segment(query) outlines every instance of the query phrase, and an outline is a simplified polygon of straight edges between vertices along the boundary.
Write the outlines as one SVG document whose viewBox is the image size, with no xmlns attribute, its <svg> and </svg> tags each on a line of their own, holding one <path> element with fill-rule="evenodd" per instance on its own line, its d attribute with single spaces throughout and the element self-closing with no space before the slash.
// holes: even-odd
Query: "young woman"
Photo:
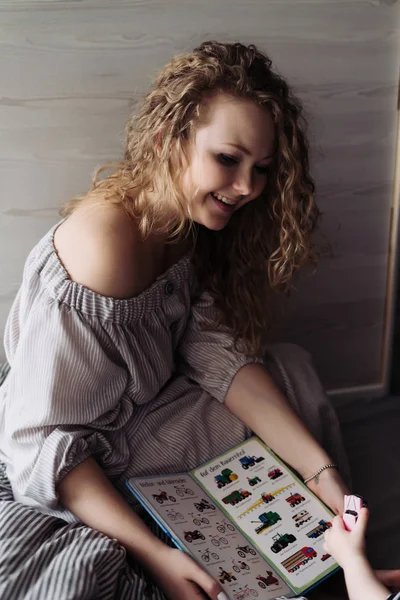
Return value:
<svg viewBox="0 0 400 600">
<path fill-rule="evenodd" d="M 40 241 L 27 260 L 23 282 L 8 320 L 5 343 L 11 371 L 0 391 L 0 457 L 5 466 L 5 496 L 14 500 L 0 514 L 1 536 L 15 550 L 15 532 L 26 519 L 27 505 L 33 525 L 24 527 L 24 550 L 29 559 L 6 564 L 15 598 L 33 581 L 42 594 L 53 585 L 61 599 L 63 590 L 90 589 L 112 587 L 118 598 L 142 598 L 147 588 L 143 569 L 156 581 L 155 596 L 183 600 L 204 593 L 215 600 L 223 590 L 199 565 L 155 536 L 128 503 L 123 482 L 131 476 L 188 470 L 256 433 L 305 479 L 312 490 L 339 514 L 346 487 L 336 465 L 345 476 L 346 464 L 335 414 L 327 402 L 307 354 L 291 345 L 268 347 L 267 331 L 272 319 L 272 298 L 276 291 L 286 291 L 296 270 L 314 257 L 310 239 L 318 217 L 300 104 L 292 95 L 286 82 L 271 69 L 271 61 L 253 46 L 207 42 L 190 53 L 174 58 L 162 71 L 139 111 L 128 123 L 124 159 L 86 194 L 70 202 L 63 213 L 65 218 Z M 72 568 L 56 539 L 66 528 L 79 568 Z M 130 567 L 116 575 L 122 563 L 121 546 L 129 552 Z M 50 552 L 57 556 L 56 568 L 44 569 Z M 82 523 L 92 528 L 89 547 L 82 540 L 89 530 Z M 106 566 L 99 563 L 108 551 Z"/>
</svg>

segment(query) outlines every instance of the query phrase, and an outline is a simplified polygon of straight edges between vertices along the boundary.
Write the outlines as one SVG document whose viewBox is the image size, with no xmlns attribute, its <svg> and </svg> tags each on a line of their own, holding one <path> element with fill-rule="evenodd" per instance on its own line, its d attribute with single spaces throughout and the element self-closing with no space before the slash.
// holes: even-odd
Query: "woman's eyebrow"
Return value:
<svg viewBox="0 0 400 600">
<path fill-rule="evenodd" d="M 244 153 L 248 155 L 251 155 L 251 152 L 245 147 L 239 144 L 231 143 L 225 143 L 225 145 L 229 145 L 230 146 L 235 147 L 240 150 Z M 263 160 L 273 158 L 274 154 L 272 154 L 267 156 L 266 156 L 259 160 Z"/>
</svg>

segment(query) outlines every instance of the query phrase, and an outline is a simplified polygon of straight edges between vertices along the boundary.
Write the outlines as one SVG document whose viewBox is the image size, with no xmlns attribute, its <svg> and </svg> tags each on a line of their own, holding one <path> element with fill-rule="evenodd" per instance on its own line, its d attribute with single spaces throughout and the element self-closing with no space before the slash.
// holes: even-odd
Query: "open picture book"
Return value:
<svg viewBox="0 0 400 600">
<path fill-rule="evenodd" d="M 131 478 L 127 482 L 129 489 L 169 536 L 177 547 L 191 555 L 206 571 L 221 583 L 230 600 L 241 600 L 257 596 L 267 599 L 303 594 L 339 568 L 333 558 L 323 550 L 323 532 L 331 526 L 333 514 L 273 452 L 256 437 L 252 437 L 234 448 L 187 473 L 161 476 Z"/>
</svg>

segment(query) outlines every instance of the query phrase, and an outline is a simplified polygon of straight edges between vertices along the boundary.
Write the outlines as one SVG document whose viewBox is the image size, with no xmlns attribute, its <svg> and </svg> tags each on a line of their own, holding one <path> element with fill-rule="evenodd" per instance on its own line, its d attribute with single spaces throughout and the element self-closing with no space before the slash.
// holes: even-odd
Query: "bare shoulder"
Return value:
<svg viewBox="0 0 400 600">
<path fill-rule="evenodd" d="M 133 222 L 120 207 L 113 205 L 106 206 L 102 205 L 87 206 L 83 205 L 77 208 L 74 213 L 63 222 L 56 231 L 54 238 L 54 244 L 60 259 L 71 279 L 102 295 L 117 298 L 128 298 L 138 294 L 142 290 L 143 284 L 141 280 L 139 265 L 141 249 L 139 233 Z"/>
</svg>

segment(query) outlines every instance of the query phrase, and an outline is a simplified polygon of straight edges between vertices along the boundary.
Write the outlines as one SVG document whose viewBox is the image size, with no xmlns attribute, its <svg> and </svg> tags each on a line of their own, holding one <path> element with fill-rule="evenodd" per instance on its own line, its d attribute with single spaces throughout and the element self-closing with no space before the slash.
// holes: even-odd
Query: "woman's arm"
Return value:
<svg viewBox="0 0 400 600">
<path fill-rule="evenodd" d="M 185 600 L 189 598 L 202 598 L 201 590 L 214 600 L 227 600 L 218 583 L 212 578 L 187 555 L 166 545 L 155 536 L 150 531 L 114 488 L 94 459 L 88 458 L 73 469 L 63 478 L 58 487 L 59 498 L 61 503 L 87 525 L 118 541 L 122 545 L 139 561 L 159 584 L 167 595 L 175 600 Z"/>
<path fill-rule="evenodd" d="M 314 438 L 288 403 L 286 399 L 264 368 L 258 364 L 248 364 L 240 369 L 234 378 L 226 396 L 225 403 L 229 410 L 250 428 L 286 462 L 298 472 L 304 479 L 312 475 L 322 466 L 333 462 L 331 458 Z M 308 485 L 311 489 L 336 512 L 343 512 L 343 496 L 348 490 L 335 469 L 326 469 L 320 476 L 318 485 L 313 479 Z"/>
<path fill-rule="evenodd" d="M 164 544 L 156 538 L 120 495 L 110 482 L 94 459 L 90 457 L 71 470 L 61 481 L 58 487 L 60 503 L 84 523 L 110 537 L 115 539 L 138 559 L 144 563 L 154 555 Z"/>
</svg>

